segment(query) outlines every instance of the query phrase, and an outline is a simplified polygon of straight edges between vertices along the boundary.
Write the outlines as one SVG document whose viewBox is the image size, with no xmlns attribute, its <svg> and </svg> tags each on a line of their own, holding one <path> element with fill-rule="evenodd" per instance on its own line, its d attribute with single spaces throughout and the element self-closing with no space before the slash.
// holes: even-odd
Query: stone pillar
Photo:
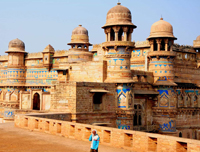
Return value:
<svg viewBox="0 0 200 152">
<path fill-rule="evenodd" d="M 165 51 L 168 51 L 168 44 L 169 40 L 167 39 L 163 40 L 165 41 Z"/>
<path fill-rule="evenodd" d="M 104 30 L 106 37 L 106 43 L 108 40 L 108 33 L 106 29 L 104 29 Z"/>
<path fill-rule="evenodd" d="M 174 41 L 172 39 L 171 42 L 170 51 L 173 51 L 173 47 Z"/>
<path fill-rule="evenodd" d="M 153 51 L 154 47 L 154 40 L 149 40 L 150 47 L 150 51 L 153 52 L 154 50 Z"/>
<path fill-rule="evenodd" d="M 120 27 L 118 26 L 114 26 L 113 29 L 115 33 L 115 41 L 118 41 L 118 33 L 120 29 Z"/>
<path fill-rule="evenodd" d="M 133 28 L 129 28 L 129 33 L 128 37 L 129 41 L 133 41 L 131 40 L 132 38 Z"/>
<path fill-rule="evenodd" d="M 110 41 L 111 28 L 106 28 L 106 30 L 105 30 L 107 34 L 107 41 Z"/>
<path fill-rule="evenodd" d="M 161 41 L 163 40 L 159 39 L 156 39 L 157 45 L 157 51 L 160 51 Z"/>
<path fill-rule="evenodd" d="M 128 37 L 127 38 L 128 27 L 123 27 L 124 37 L 124 41 L 127 41 Z"/>
<path fill-rule="evenodd" d="M 110 41 L 110 36 L 111 28 L 106 28 L 104 31 L 106 35 L 106 42 L 109 41 Z"/>
</svg>

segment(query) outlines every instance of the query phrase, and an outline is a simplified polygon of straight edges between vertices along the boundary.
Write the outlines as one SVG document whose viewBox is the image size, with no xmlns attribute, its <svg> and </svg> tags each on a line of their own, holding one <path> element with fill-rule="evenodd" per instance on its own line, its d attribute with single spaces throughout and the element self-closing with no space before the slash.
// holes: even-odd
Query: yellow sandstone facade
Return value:
<svg viewBox="0 0 200 152">
<path fill-rule="evenodd" d="M 200 80 L 199 73 L 200 57 L 199 53 L 200 49 L 200 35 L 194 42 L 194 46 L 180 46 L 173 42 L 177 39 L 173 33 L 173 28 L 171 24 L 161 19 L 152 25 L 149 37 L 143 42 L 134 42 L 131 35 L 136 27 L 132 22 L 131 11 L 127 8 L 118 3 L 118 5 L 110 9 L 107 14 L 106 24 L 102 27 L 105 33 L 106 39 L 104 43 L 93 45 L 92 51 L 89 51 L 89 37 L 87 29 L 80 25 L 72 31 L 71 42 L 67 44 L 71 46 L 70 50 L 55 51 L 53 47 L 49 44 L 42 52 L 36 53 L 29 53 L 25 52 L 25 43 L 18 39 L 10 41 L 7 56 L 0 56 L 0 114 L 2 121 L 8 121 L 13 120 L 16 113 L 27 112 L 62 112 L 70 114 L 70 121 L 74 122 L 119 128 L 120 129 L 145 131 L 150 132 L 157 132 L 175 136 L 199 139 L 200 137 L 199 131 L 200 127 L 199 121 L 200 105 Z M 60 120 L 65 120 L 65 116 Z"/>
</svg>

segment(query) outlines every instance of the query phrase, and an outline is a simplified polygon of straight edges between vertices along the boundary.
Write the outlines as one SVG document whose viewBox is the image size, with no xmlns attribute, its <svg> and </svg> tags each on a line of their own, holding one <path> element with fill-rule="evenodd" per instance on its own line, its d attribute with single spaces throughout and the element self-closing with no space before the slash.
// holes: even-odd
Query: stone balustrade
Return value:
<svg viewBox="0 0 200 152">
<path fill-rule="evenodd" d="M 73 139 L 87 141 L 91 133 L 92 129 L 96 129 L 100 138 L 100 144 L 102 144 L 114 147 L 121 148 L 133 151 L 142 152 L 148 152 L 146 151 L 157 152 L 200 152 L 200 141 L 196 140 L 181 138 L 163 135 L 136 131 L 130 130 L 125 130 L 107 127 L 89 125 L 87 124 L 73 123 L 73 122 L 50 119 L 44 118 L 43 114 L 38 114 L 37 117 L 32 115 L 15 115 L 15 126 L 18 127 L 31 130 L 44 132 L 47 133 L 62 136 Z"/>
</svg>

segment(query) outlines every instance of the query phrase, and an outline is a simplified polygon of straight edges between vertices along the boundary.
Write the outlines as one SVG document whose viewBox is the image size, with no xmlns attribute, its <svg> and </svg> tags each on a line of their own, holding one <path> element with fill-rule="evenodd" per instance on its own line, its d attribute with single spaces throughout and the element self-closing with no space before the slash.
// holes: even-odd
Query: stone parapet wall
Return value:
<svg viewBox="0 0 200 152">
<path fill-rule="evenodd" d="M 100 144 L 102 144 L 118 148 L 121 148 L 133 151 L 142 152 L 152 151 L 165 152 L 200 152 L 200 141 L 190 139 L 180 138 L 175 137 L 156 134 L 140 132 L 138 131 L 134 131 L 118 129 L 107 127 L 103 127 L 84 124 L 76 123 L 65 121 L 51 119 L 36 117 L 28 115 L 15 115 L 15 126 L 18 127 L 31 130 L 45 132 L 51 134 L 62 136 L 73 139 L 87 141 L 91 133 L 92 129 L 96 129 L 98 134 L 100 137 Z"/>
<path fill-rule="evenodd" d="M 26 57 L 24 58 L 27 59 L 34 59 L 43 58 L 43 56 L 42 52 L 37 52 L 35 53 L 28 53 Z"/>
<path fill-rule="evenodd" d="M 8 55 L 2 55 L 4 56 L 0 56 L 0 61 L 7 61 L 8 59 Z"/>
<path fill-rule="evenodd" d="M 41 114 L 43 115 L 39 114 L 34 114 L 36 113 L 32 114 L 31 116 L 36 117 L 48 119 L 52 119 L 56 120 L 54 119 L 58 120 L 67 121 L 71 121 L 71 113 L 55 113 L 51 114 L 53 113 Z"/>
</svg>

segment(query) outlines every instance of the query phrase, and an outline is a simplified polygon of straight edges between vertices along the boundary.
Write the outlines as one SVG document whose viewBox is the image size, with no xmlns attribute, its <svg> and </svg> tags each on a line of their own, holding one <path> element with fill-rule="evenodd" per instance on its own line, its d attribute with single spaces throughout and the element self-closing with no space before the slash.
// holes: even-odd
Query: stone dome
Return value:
<svg viewBox="0 0 200 152">
<path fill-rule="evenodd" d="M 72 35 L 87 35 L 88 37 L 88 30 L 85 28 L 81 26 L 83 25 L 79 25 L 79 26 L 75 28 L 72 32 Z"/>
<path fill-rule="evenodd" d="M 13 52 L 24 52 L 25 54 L 25 43 L 17 38 L 18 39 L 11 40 L 9 43 L 8 47 L 8 51 L 6 51 L 6 53 Z"/>
<path fill-rule="evenodd" d="M 71 41 L 72 42 L 68 43 L 69 45 L 74 44 L 87 44 L 92 45 L 88 43 L 90 42 L 89 41 L 88 30 L 85 28 L 81 26 L 83 25 L 79 25 L 79 26 L 75 28 L 72 32 Z"/>
<path fill-rule="evenodd" d="M 197 39 L 193 41 L 193 47 L 199 49 L 200 47 L 200 35 L 196 38 Z"/>
<path fill-rule="evenodd" d="M 154 38 L 161 38 L 163 37 L 176 39 L 178 38 L 174 37 L 173 32 L 173 28 L 171 24 L 163 20 L 163 18 L 160 19 L 160 20 L 156 22 L 151 26 L 151 30 L 150 35 L 147 39 Z"/>
<path fill-rule="evenodd" d="M 200 41 L 200 35 L 195 39 L 198 41 Z"/>
<path fill-rule="evenodd" d="M 103 27 L 111 26 L 116 25 L 130 25 L 136 27 L 132 22 L 132 17 L 131 12 L 128 8 L 121 5 L 121 3 L 117 3 L 118 5 L 110 9 L 107 14 L 106 23 Z"/>
</svg>

